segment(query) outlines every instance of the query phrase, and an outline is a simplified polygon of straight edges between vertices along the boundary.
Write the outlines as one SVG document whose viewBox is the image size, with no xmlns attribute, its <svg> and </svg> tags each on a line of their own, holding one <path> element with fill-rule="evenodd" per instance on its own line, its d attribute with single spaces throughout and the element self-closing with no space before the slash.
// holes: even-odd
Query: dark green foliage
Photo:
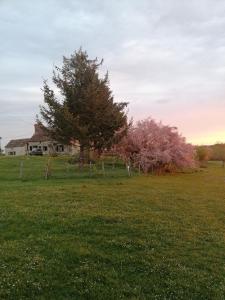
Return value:
<svg viewBox="0 0 225 300">
<path fill-rule="evenodd" d="M 89 60 L 87 53 L 81 50 L 78 51 L 69 58 L 64 57 L 62 68 L 56 67 L 54 71 L 53 82 L 60 91 L 61 99 L 57 98 L 54 92 L 45 81 L 43 90 L 45 105 L 41 107 L 41 115 L 43 120 L 50 135 L 56 140 L 66 143 L 70 143 L 78 140 L 80 144 L 81 152 L 86 148 L 92 148 L 101 153 L 103 149 L 110 148 L 114 140 L 116 133 L 123 128 L 126 130 L 127 118 L 125 111 L 127 104 L 126 102 L 116 103 L 109 87 L 108 74 L 105 75 L 104 78 L 100 78 L 98 71 L 100 66 L 102 65 L 102 61 L 99 63 L 97 59 Z"/>
<path fill-rule="evenodd" d="M 209 161 L 210 157 L 211 152 L 210 147 L 206 146 L 197 146 L 195 147 L 196 151 L 196 159 L 198 160 L 201 167 L 206 167 L 207 165 L 208 159 Z"/>
<path fill-rule="evenodd" d="M 81 175 L 70 179 L 62 177 L 68 158 L 53 157 L 53 177 L 49 180 L 41 179 L 43 167 L 46 162 L 46 157 L 32 157 L 24 161 L 24 174 L 29 173 L 39 175 L 24 182 L 18 178 L 21 158 L 12 158 L 0 157 L 0 166 L 0 299 L 66 299 L 177 299 L 198 300 L 225 299 L 225 270 L 224 266 L 225 240 L 225 206 L 224 197 L 225 193 L 224 170 L 218 163 L 210 163 L 208 168 L 197 173 L 159 176 L 120 176 L 120 169 L 114 168 L 119 177 L 88 178 Z M 30 162 L 32 169 L 28 168 Z"/>
<path fill-rule="evenodd" d="M 210 146 L 211 152 L 210 159 L 213 160 L 218 161 L 222 161 L 224 167 L 225 159 L 225 144 L 221 143 L 217 143 L 217 144 Z"/>
</svg>

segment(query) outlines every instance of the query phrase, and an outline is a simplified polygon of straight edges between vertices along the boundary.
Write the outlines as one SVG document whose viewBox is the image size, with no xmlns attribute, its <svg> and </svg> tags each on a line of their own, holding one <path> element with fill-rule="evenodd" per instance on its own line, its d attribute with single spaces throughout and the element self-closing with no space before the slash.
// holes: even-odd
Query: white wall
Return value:
<svg viewBox="0 0 225 300">
<path fill-rule="evenodd" d="M 10 152 L 15 152 L 16 157 L 17 156 L 21 156 L 26 155 L 26 146 L 22 146 L 24 147 L 17 147 L 9 148 L 5 148 L 5 155 L 10 155 Z"/>
<path fill-rule="evenodd" d="M 63 152 L 56 152 L 56 149 L 57 145 L 62 145 L 62 144 L 56 142 L 47 141 L 43 142 L 28 142 L 28 152 L 31 152 L 30 148 L 31 146 L 33 150 L 35 145 L 38 149 L 40 147 L 43 152 L 43 154 L 52 154 L 50 153 L 65 154 L 69 155 L 71 154 L 75 154 L 79 152 L 79 146 L 77 145 L 72 146 L 70 145 L 64 145 L 63 144 L 64 150 Z M 47 151 L 45 152 L 43 147 L 47 147 Z"/>
<path fill-rule="evenodd" d="M 56 151 L 53 151 L 52 142 L 45 141 L 47 142 L 28 142 L 28 153 L 31 153 L 30 146 L 34 146 L 41 147 L 41 149 L 43 152 L 43 154 L 49 154 Z M 27 153 L 26 148 L 27 150 L 27 145 L 21 147 L 5 148 L 5 154 L 9 156 L 10 154 L 10 152 L 15 152 L 15 155 L 18 156 L 26 155 Z M 64 151 L 62 152 L 57 152 L 57 154 L 62 154 L 73 155 L 79 152 L 79 144 L 71 146 L 72 145 L 64 145 Z M 45 146 L 47 147 L 47 151 L 45 152 L 43 151 L 43 147 Z M 54 147 L 56 150 L 56 145 L 61 145 L 58 143 L 54 143 Z M 32 149 L 34 149 L 33 147 Z"/>
</svg>

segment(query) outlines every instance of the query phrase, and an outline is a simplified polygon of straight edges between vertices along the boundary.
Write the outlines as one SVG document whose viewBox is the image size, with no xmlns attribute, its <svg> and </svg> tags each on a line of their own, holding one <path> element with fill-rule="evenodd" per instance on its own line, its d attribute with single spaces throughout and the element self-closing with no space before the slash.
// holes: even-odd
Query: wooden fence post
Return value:
<svg viewBox="0 0 225 300">
<path fill-rule="evenodd" d="M 48 159 L 45 170 L 45 179 L 48 180 L 50 176 L 51 172 L 50 165 L 50 159 Z"/>
<path fill-rule="evenodd" d="M 104 161 L 102 161 L 102 167 L 103 175 L 105 178 L 105 168 Z"/>
<path fill-rule="evenodd" d="M 127 164 L 127 169 L 128 175 L 130 178 L 131 174 L 131 169 L 130 164 Z"/>
<path fill-rule="evenodd" d="M 89 175 L 91 178 L 92 174 L 92 162 L 90 160 L 89 165 Z"/>
<path fill-rule="evenodd" d="M 20 167 L 19 178 L 22 179 L 23 177 L 23 168 L 24 164 L 22 160 L 20 163 Z"/>
</svg>

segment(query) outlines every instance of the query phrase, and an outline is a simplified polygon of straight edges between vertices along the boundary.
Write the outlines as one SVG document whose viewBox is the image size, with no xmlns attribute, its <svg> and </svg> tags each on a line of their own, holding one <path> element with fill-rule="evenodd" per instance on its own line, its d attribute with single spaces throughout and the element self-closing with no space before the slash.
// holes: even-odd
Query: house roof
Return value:
<svg viewBox="0 0 225 300">
<path fill-rule="evenodd" d="M 27 139 L 18 139 L 9 141 L 9 143 L 4 147 L 7 148 L 22 147 L 26 145 L 29 141 L 31 139 L 25 138 Z"/>
<path fill-rule="evenodd" d="M 51 138 L 47 137 L 49 136 L 43 135 L 34 134 L 29 140 L 29 142 L 38 142 L 51 141 Z"/>
<path fill-rule="evenodd" d="M 41 142 L 52 141 L 52 139 L 50 138 L 39 124 L 36 124 L 34 125 L 35 131 L 32 137 L 31 138 L 21 139 L 12 140 L 4 147 L 7 148 L 22 147 L 26 145 L 29 142 Z"/>
</svg>

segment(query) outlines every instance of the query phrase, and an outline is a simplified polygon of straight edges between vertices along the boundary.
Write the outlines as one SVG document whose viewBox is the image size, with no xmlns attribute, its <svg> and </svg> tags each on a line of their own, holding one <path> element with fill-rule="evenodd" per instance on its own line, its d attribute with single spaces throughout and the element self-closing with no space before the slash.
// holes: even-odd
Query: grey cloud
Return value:
<svg viewBox="0 0 225 300">
<path fill-rule="evenodd" d="M 173 99 L 173 105 L 190 102 L 194 105 L 196 101 L 212 105 L 216 98 L 224 102 L 225 60 L 224 52 L 225 48 L 225 2 L 221 0 L 214 1 L 210 0 L 138 0 L 107 1 L 45 0 L 36 1 L 22 0 L 0 0 L 0 63 L 1 67 L 0 78 L 0 130 L 7 136 L 7 132 L 13 132 L 16 123 L 18 134 L 23 133 L 24 129 L 21 123 L 14 121 L 13 126 L 9 115 L 3 119 L 2 115 L 8 108 L 6 101 L 12 103 L 10 110 L 11 114 L 21 114 L 21 118 L 28 119 L 30 123 L 38 111 L 38 105 L 42 100 L 42 94 L 40 90 L 43 78 L 51 78 L 53 65 L 61 63 L 62 55 L 69 55 L 81 45 L 92 56 L 104 57 L 105 62 L 104 71 L 109 70 L 111 84 L 116 98 L 130 101 L 131 112 L 139 116 L 149 111 L 164 116 L 164 107 L 168 105 L 158 105 L 167 99 Z"/>
<path fill-rule="evenodd" d="M 173 100 L 169 99 L 162 99 L 164 98 L 155 100 L 155 104 L 156 103 L 161 105 L 168 104 Z"/>
</svg>

